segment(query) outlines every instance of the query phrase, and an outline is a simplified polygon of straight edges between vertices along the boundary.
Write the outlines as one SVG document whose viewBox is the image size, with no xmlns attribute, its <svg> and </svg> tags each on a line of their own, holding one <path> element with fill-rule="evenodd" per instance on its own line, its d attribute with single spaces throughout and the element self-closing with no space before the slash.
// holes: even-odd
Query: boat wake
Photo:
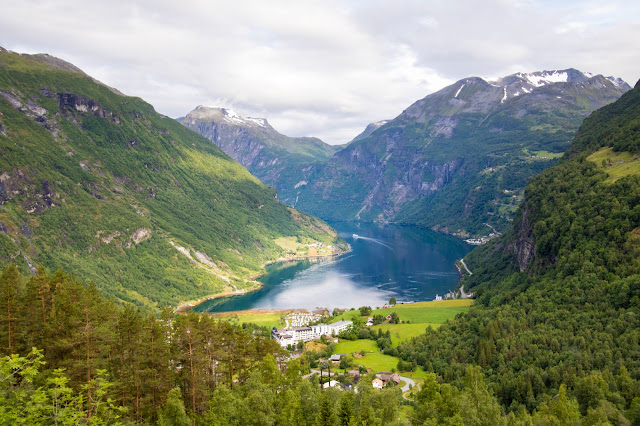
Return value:
<svg viewBox="0 0 640 426">
<path fill-rule="evenodd" d="M 364 240 L 371 241 L 378 244 L 383 246 L 393 251 L 392 247 L 389 246 L 382 241 L 374 238 L 366 237 L 355 234 L 353 234 L 353 238 L 359 240 Z"/>
</svg>

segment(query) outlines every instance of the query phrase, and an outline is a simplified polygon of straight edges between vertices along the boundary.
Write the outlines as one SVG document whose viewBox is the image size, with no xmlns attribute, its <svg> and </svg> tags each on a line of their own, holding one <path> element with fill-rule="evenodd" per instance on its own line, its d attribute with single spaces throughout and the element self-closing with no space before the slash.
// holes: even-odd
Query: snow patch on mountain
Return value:
<svg viewBox="0 0 640 426">
<path fill-rule="evenodd" d="M 608 76 L 610 77 L 606 77 L 606 79 L 612 82 L 616 87 L 621 86 L 627 84 L 620 78 L 616 78 L 612 76 Z"/>
<path fill-rule="evenodd" d="M 568 76 L 567 72 L 561 71 L 545 71 L 541 73 L 519 73 L 518 76 L 523 78 L 532 85 L 536 87 L 540 87 L 547 84 L 553 83 L 564 82 L 568 82 Z"/>
<path fill-rule="evenodd" d="M 265 118 L 259 118 L 247 117 L 246 120 L 257 125 L 262 127 L 266 127 L 267 121 Z"/>
</svg>

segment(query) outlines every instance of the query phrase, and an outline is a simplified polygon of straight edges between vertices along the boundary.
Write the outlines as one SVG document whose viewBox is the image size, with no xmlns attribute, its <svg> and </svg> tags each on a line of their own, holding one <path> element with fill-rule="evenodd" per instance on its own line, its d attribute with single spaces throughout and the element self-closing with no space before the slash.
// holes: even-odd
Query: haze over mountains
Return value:
<svg viewBox="0 0 640 426">
<path fill-rule="evenodd" d="M 393 221 L 424 226 L 462 236 L 489 234 L 493 229 L 504 230 L 512 219 L 528 179 L 553 164 L 555 158 L 567 149 L 584 116 L 620 97 L 631 87 L 620 79 L 567 69 L 515 74 L 492 81 L 471 77 L 459 81 L 414 103 L 395 119 L 372 123 L 351 142 L 333 155 L 328 147 L 305 158 L 298 153 L 309 142 L 288 139 L 288 146 L 278 142 L 283 136 L 260 130 L 254 119 L 233 119 L 219 115 L 193 117 L 186 125 L 206 136 L 264 181 L 277 189 L 281 200 L 304 211 L 329 220 Z M 277 145 L 279 152 L 262 148 Z M 296 154 L 296 161 L 289 160 Z"/>
</svg>

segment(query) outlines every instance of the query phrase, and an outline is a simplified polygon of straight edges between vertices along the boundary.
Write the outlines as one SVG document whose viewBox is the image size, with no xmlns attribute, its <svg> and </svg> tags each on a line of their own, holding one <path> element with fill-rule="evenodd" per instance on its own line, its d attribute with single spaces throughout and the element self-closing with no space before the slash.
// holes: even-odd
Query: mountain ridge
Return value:
<svg viewBox="0 0 640 426">
<path fill-rule="evenodd" d="M 403 361 L 418 363 L 453 385 L 463 378 L 465 367 L 470 364 L 480 366 L 496 397 L 511 419 L 526 412 L 542 423 L 568 424 L 566 413 L 571 411 L 576 425 L 581 417 L 588 423 L 632 424 L 640 419 L 636 408 L 640 392 L 638 371 L 640 364 L 636 355 L 640 313 L 640 125 L 640 82 L 618 100 L 593 112 L 580 127 L 569 149 L 558 163 L 531 179 L 513 224 L 505 234 L 470 252 L 464 260 L 474 274 L 465 276 L 461 284 L 475 292 L 476 301 L 466 316 L 461 316 L 444 326 L 397 346 Z M 560 398 L 564 398 L 562 416 L 549 408 Z M 420 422 L 435 418 L 435 411 L 421 413 Z"/>
<path fill-rule="evenodd" d="M 264 263 L 310 252 L 308 244 L 320 241 L 326 254 L 346 250 L 346 245 L 327 224 L 277 202 L 277 192 L 259 181 L 209 141 L 169 118 L 161 115 L 141 99 L 121 95 L 76 69 L 49 63 L 51 57 L 20 55 L 3 49 L 0 54 L 0 257 L 3 262 L 15 261 L 24 271 L 38 263 L 54 270 L 60 267 L 93 280 L 101 291 L 117 299 L 149 306 L 166 306 L 224 291 L 254 287 L 251 277 L 262 272 Z"/>
<path fill-rule="evenodd" d="M 522 196 L 526 180 L 550 165 L 568 146 L 583 118 L 593 110 L 616 99 L 630 87 L 599 75 L 589 76 L 573 69 L 525 74 L 521 73 L 502 78 L 495 84 L 478 77 L 465 78 L 415 102 L 395 118 L 377 129 L 367 137 L 354 141 L 313 172 L 298 195 L 298 208 L 329 220 L 392 221 L 423 226 L 462 236 L 486 234 L 488 229 L 486 222 L 501 230 L 506 229 Z"/>
<path fill-rule="evenodd" d="M 180 123 L 202 135 L 218 146 L 226 153 L 244 166 L 255 176 L 265 183 L 277 189 L 280 200 L 294 207 L 296 203 L 295 196 L 296 186 L 304 185 L 309 174 L 317 165 L 325 162 L 340 148 L 329 145 L 317 138 L 309 137 L 288 137 L 276 131 L 265 118 L 242 117 L 230 109 L 222 107 L 209 107 L 200 105 L 185 116 L 178 119 Z"/>
</svg>

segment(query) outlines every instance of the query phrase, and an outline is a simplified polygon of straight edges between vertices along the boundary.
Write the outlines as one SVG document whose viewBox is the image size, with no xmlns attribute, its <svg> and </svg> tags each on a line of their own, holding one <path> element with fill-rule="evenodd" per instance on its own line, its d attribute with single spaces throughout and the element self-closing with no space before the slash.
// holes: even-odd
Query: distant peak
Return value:
<svg viewBox="0 0 640 426">
<path fill-rule="evenodd" d="M 351 142 L 366 138 L 378 129 L 391 121 L 392 120 L 382 120 L 368 124 L 364 131 L 355 137 Z"/>
<path fill-rule="evenodd" d="M 620 78 L 618 78 L 611 76 L 605 78 L 610 81 L 616 86 L 628 86 L 628 83 L 627 83 L 623 80 Z"/>
<path fill-rule="evenodd" d="M 223 120 L 229 123 L 239 125 L 267 127 L 269 126 L 267 119 L 263 118 L 243 117 L 230 108 L 214 106 L 199 105 L 187 115 L 188 118 L 195 119 L 209 120 L 213 121 L 218 120 Z"/>
</svg>

